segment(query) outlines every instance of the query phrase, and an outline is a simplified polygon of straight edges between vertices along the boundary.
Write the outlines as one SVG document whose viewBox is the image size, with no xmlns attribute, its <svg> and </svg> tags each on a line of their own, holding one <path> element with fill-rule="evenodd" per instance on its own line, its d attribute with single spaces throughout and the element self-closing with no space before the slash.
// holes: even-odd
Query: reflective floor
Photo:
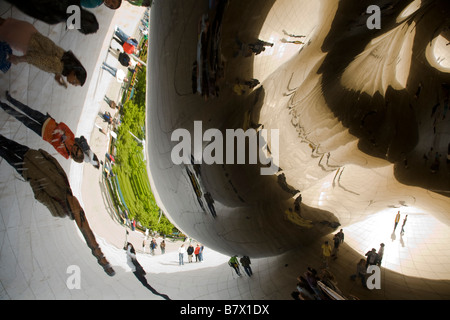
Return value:
<svg viewBox="0 0 450 320">
<path fill-rule="evenodd" d="M 322 264 L 321 244 L 342 228 L 346 236 L 336 259 L 329 262 L 329 270 L 333 273 L 344 296 L 362 299 L 450 299 L 449 207 L 450 171 L 446 161 L 450 130 L 449 119 L 445 116 L 445 93 L 440 84 L 450 82 L 448 71 L 448 32 L 440 29 L 449 9 L 445 1 L 397 1 L 390 5 L 377 1 L 382 11 L 381 30 L 368 31 L 366 7 L 345 1 L 254 1 L 229 1 L 220 15 L 208 7 L 208 1 L 155 1 L 151 11 L 147 133 L 150 179 L 159 204 L 179 228 L 206 246 L 204 263 L 177 268 L 177 242 L 170 245 L 167 256 L 151 257 L 139 251 L 138 258 L 147 272 L 147 281 L 155 289 L 151 292 L 135 278 L 127 265 L 124 249 L 125 229 L 110 218 L 100 188 L 100 174 L 90 167 L 58 159 L 68 174 L 74 194 L 81 200 L 92 228 L 105 254 L 116 270 L 115 277 L 108 277 L 93 258 L 72 220 L 52 218 L 47 209 L 36 201 L 30 188 L 5 161 L 0 160 L 0 298 L 5 299 L 163 299 L 154 292 L 166 294 L 172 299 L 291 299 L 299 276 L 310 266 L 319 270 Z M 106 140 L 94 126 L 98 111 L 104 107 L 103 94 L 115 90 L 115 82 L 99 70 L 115 24 L 121 24 L 127 30 L 134 31 L 138 23 L 134 17 L 144 12 L 131 7 L 114 14 L 104 8 L 97 9 L 101 29 L 95 35 L 87 37 L 67 31 L 62 25 L 51 27 L 27 17 L 1 1 L 1 18 L 12 16 L 32 22 L 42 32 L 79 55 L 90 75 L 85 87 L 61 89 L 51 76 L 26 65 L 13 67 L 7 74 L 0 73 L 0 88 L 8 90 L 17 99 L 49 113 L 88 137 L 94 152 L 104 152 Z M 279 130 L 279 172 L 271 176 L 261 176 L 259 165 L 174 165 L 170 153 L 177 142 L 171 141 L 171 133 L 178 128 L 194 131 L 194 121 L 202 121 L 202 130 L 257 127 Z M 218 75 L 206 98 L 194 92 L 193 64 L 199 57 L 199 33 L 202 29 L 201 18 L 207 12 L 210 18 L 223 17 L 217 36 L 223 75 Z M 358 262 L 369 249 L 379 247 L 380 243 L 386 244 L 381 269 L 380 289 L 365 290 L 359 282 L 350 280 Z M 26 145 L 51 150 L 40 138 L 3 112 L 0 116 L 1 134 Z M 254 276 L 237 277 L 227 263 L 228 257 L 235 254 L 251 256 Z M 70 265 L 79 265 L 82 275 L 81 290 L 69 289 L 66 282 Z M 273 44 L 257 55 L 246 56 L 245 45 L 259 39 Z M 423 160 L 431 145 L 441 154 L 439 172 L 431 172 L 432 159 Z M 238 80 L 259 79 L 255 88 L 235 87 Z M 137 248 L 144 236 L 132 232 L 128 238 Z M 299 211 L 289 211 L 300 193 L 302 198 Z M 395 213 L 400 210 L 402 218 L 394 232 Z M 213 207 L 208 204 L 206 192 L 214 199 Z M 400 232 L 406 215 L 404 234 Z"/>
</svg>

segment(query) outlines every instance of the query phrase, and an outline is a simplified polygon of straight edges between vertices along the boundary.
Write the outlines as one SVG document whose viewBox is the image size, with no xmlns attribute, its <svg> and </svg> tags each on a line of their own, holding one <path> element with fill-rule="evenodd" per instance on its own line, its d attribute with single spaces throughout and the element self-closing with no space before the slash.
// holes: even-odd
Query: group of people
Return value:
<svg viewBox="0 0 450 320">
<path fill-rule="evenodd" d="M 145 237 L 142 245 L 144 254 L 146 252 L 146 248 L 149 247 L 151 256 L 152 255 L 155 255 L 155 252 L 158 246 L 157 242 L 155 238 L 153 238 L 150 240 L 146 237 Z M 165 252 L 166 244 L 164 238 L 159 245 L 161 252 L 161 254 L 165 254 Z"/>
<path fill-rule="evenodd" d="M 308 267 L 305 272 L 297 277 L 297 281 L 296 290 L 291 293 L 292 298 L 295 300 L 342 300 L 346 299 L 337 285 L 337 282 L 334 275 L 327 269 L 322 269 L 318 272 L 313 267 Z"/>
<path fill-rule="evenodd" d="M 178 251 L 179 255 L 179 265 L 184 265 L 184 254 L 187 254 L 189 264 L 193 262 L 193 255 L 195 255 L 196 261 L 197 262 L 202 262 L 203 260 L 203 256 L 204 246 L 201 244 L 197 244 L 195 248 L 194 247 L 191 242 L 186 250 L 184 243 L 179 247 Z"/>
<path fill-rule="evenodd" d="M 57 159 L 44 150 L 40 149 L 33 149 L 0 135 L 0 156 L 31 186 L 35 199 L 47 207 L 51 214 L 56 217 L 67 217 L 75 221 L 93 255 L 109 276 L 113 276 L 115 272 L 101 250 L 89 225 L 84 211 L 78 200 L 73 194 L 67 175 Z M 2 72 L 7 72 L 11 65 L 26 62 L 45 72 L 52 73 L 58 84 L 67 88 L 67 83 L 76 86 L 82 86 L 86 83 L 87 73 L 81 62 L 76 58 L 73 52 L 65 50 L 57 45 L 49 38 L 40 33 L 31 23 L 10 17 L 6 19 L 0 17 L 0 47 L 2 51 L 0 64 Z M 19 121 L 49 144 L 65 159 L 71 159 L 78 163 L 87 162 L 99 169 L 101 162 L 92 150 L 84 136 L 76 137 L 72 130 L 63 122 L 58 122 L 51 116 L 34 109 L 15 99 L 6 91 L 6 99 L 10 104 L 0 101 L 1 108 L 7 113 Z M 26 14 L 49 24 L 54 24 L 67 21 L 68 16 L 67 9 L 69 5 L 79 5 L 80 7 L 93 8 L 104 5 L 112 9 L 120 8 L 121 0 L 57 0 L 30 0 L 26 1 L 8 1 Z M 87 34 L 97 32 L 98 24 L 93 14 L 83 9 L 81 13 L 81 27 L 80 32 Z M 13 54 L 13 50 L 23 53 L 21 55 Z"/>
<path fill-rule="evenodd" d="M 330 259 L 337 259 L 339 250 L 339 246 L 344 242 L 344 236 L 343 229 L 339 229 L 341 230 L 333 236 L 333 246 L 332 248 L 328 240 L 324 241 L 324 242 L 321 247 L 322 251 L 322 259 L 324 268 L 328 268 L 329 266 Z"/>
<path fill-rule="evenodd" d="M 273 47 L 274 44 L 260 39 L 258 39 L 254 42 L 250 43 L 245 43 L 241 41 L 237 36 L 235 39 L 236 45 L 237 43 L 237 48 L 233 56 L 236 57 L 240 56 L 240 55 L 244 57 L 249 57 L 253 55 L 258 55 L 263 52 L 265 51 L 266 47 Z"/>
<path fill-rule="evenodd" d="M 240 277 L 242 276 L 240 270 L 240 266 L 241 264 L 247 274 L 250 278 L 253 274 L 252 269 L 250 265 L 251 261 L 249 257 L 244 255 L 238 261 L 238 257 L 239 256 L 235 255 L 230 258 L 228 262 L 229 266 L 235 270 L 236 274 Z"/>
<path fill-rule="evenodd" d="M 396 229 L 398 224 L 399 224 L 401 216 L 400 213 L 400 211 L 399 210 L 395 217 L 394 227 L 393 231 L 394 233 Z M 404 218 L 400 233 L 402 236 L 405 232 L 405 227 L 407 220 L 408 216 L 407 214 Z"/>
</svg>

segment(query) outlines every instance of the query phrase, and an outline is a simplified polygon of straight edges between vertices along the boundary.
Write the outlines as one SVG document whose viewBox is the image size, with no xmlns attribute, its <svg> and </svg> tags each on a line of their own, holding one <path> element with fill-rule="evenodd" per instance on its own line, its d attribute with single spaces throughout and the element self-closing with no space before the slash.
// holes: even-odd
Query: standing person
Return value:
<svg viewBox="0 0 450 320">
<path fill-rule="evenodd" d="M 166 294 L 162 294 L 157 291 L 152 287 L 149 284 L 145 276 L 146 274 L 145 270 L 143 268 L 138 261 L 136 256 L 136 252 L 133 246 L 130 242 L 127 242 L 124 248 L 125 251 L 126 249 L 127 258 L 131 260 L 129 260 L 131 269 L 132 269 L 133 273 L 136 277 L 141 283 L 141 284 L 149 290 L 154 294 L 162 297 L 166 300 L 170 300 L 170 299 Z"/>
<path fill-rule="evenodd" d="M 200 245 L 199 256 L 199 261 L 201 262 L 203 261 L 203 257 L 204 247 L 201 243 Z"/>
<path fill-rule="evenodd" d="M 30 23 L 12 18 L 4 19 L 0 17 L 0 40 L 8 43 L 14 49 L 23 53 L 23 56 L 10 55 L 8 59 L 11 63 L 16 64 L 23 62 L 29 63 L 46 72 L 54 73 L 57 83 L 67 88 L 67 85 L 62 76 L 65 76 L 68 82 L 75 86 L 83 86 L 86 80 L 87 74 L 84 67 L 71 51 L 65 51 L 54 43 L 51 39 L 43 35 Z"/>
<path fill-rule="evenodd" d="M 406 215 L 403 222 L 401 230 L 401 234 L 404 234 L 404 228 L 407 221 L 407 219 L 408 215 Z"/>
<path fill-rule="evenodd" d="M 339 246 L 341 242 L 341 239 L 338 233 L 334 235 L 333 240 L 334 247 L 333 248 L 331 256 L 333 259 L 337 259 L 337 254 L 339 250 Z"/>
<path fill-rule="evenodd" d="M 179 265 L 184 265 L 184 254 L 186 251 L 185 246 L 184 248 L 184 244 L 182 244 L 178 250 L 179 254 Z"/>
<path fill-rule="evenodd" d="M 343 243 L 344 241 L 344 236 L 343 229 L 339 229 L 341 230 L 336 234 L 338 235 L 340 239 L 340 243 Z"/>
<path fill-rule="evenodd" d="M 6 92 L 7 99 L 24 113 L 21 113 L 2 102 L 0 102 L 0 106 L 9 114 L 13 116 L 31 130 L 40 136 L 45 141 L 49 142 L 55 149 L 60 154 L 66 159 L 72 158 L 75 162 L 80 163 L 84 162 L 85 157 L 83 150 L 76 140 L 73 133 L 64 122 L 57 123 L 51 116 L 42 114 L 42 113 L 27 106 L 14 99 Z"/>
<path fill-rule="evenodd" d="M 125 77 L 125 75 L 124 71 L 111 66 L 105 62 L 103 62 L 102 67 L 102 69 L 107 71 L 108 72 L 114 77 L 115 77 L 118 83 L 128 82 L 128 78 Z"/>
<path fill-rule="evenodd" d="M 145 236 L 142 244 L 143 249 L 143 253 L 147 252 L 146 251 L 146 248 L 148 244 L 148 238 L 146 237 Z"/>
<path fill-rule="evenodd" d="M 136 39 L 129 36 L 121 29 L 117 26 L 115 26 L 115 31 L 114 35 L 119 39 L 115 41 L 117 41 L 122 45 L 127 42 L 132 45 L 136 47 L 138 46 L 138 42 Z"/>
<path fill-rule="evenodd" d="M 229 260 L 228 264 L 235 270 L 236 274 L 240 277 L 241 275 L 240 271 L 239 264 L 237 257 L 237 255 L 234 256 L 229 259 Z"/>
<path fill-rule="evenodd" d="M 382 243 L 381 242 L 380 247 L 377 253 L 378 257 L 378 259 L 376 264 L 379 266 L 381 266 L 382 258 L 383 260 L 384 250 L 385 245 L 386 244 Z"/>
<path fill-rule="evenodd" d="M 398 224 L 400 220 L 400 212 L 399 210 L 397 214 L 396 214 L 394 227 L 394 231 L 395 231 Z"/>
<path fill-rule="evenodd" d="M 250 258 L 247 256 L 243 256 L 240 260 L 240 262 L 248 276 L 251 277 L 253 273 L 252 274 L 252 270 L 250 266 L 251 262 Z"/>
<path fill-rule="evenodd" d="M 376 264 L 378 261 L 378 255 L 375 248 L 373 248 L 364 255 L 367 257 L 366 262 L 366 269 L 367 269 L 369 265 L 376 265 Z"/>
<path fill-rule="evenodd" d="M 136 39 L 132 38 L 127 35 L 121 30 L 116 25 L 115 30 L 115 36 L 112 38 L 121 45 L 124 52 L 128 54 L 133 54 L 137 53 L 138 49 L 138 42 Z"/>
<path fill-rule="evenodd" d="M 364 259 L 359 259 L 361 260 L 357 263 L 356 270 L 356 274 L 351 275 L 351 279 L 354 280 L 358 277 L 361 279 L 362 286 L 365 288 L 367 287 L 366 282 L 366 269 L 367 271 L 366 263 Z"/>
<path fill-rule="evenodd" d="M 199 262 L 200 260 L 199 255 L 200 251 L 200 247 L 198 243 L 194 251 L 194 253 L 196 257 L 196 262 Z"/>
<path fill-rule="evenodd" d="M 164 254 L 165 253 L 165 249 L 166 245 L 164 238 L 160 244 L 161 254 Z"/>
<path fill-rule="evenodd" d="M 45 151 L 41 149 L 37 150 L 31 149 L 27 147 L 0 135 L 0 156 L 6 160 L 30 185 L 34 194 L 35 199 L 47 207 L 52 216 L 63 218 L 67 216 L 70 219 L 75 221 L 93 255 L 97 258 L 97 262 L 102 266 L 104 270 L 109 276 L 113 276 L 115 272 L 101 250 L 89 225 L 83 209 L 80 205 L 78 200 L 73 194 L 66 173 L 55 158 Z"/>
<path fill-rule="evenodd" d="M 328 241 L 325 241 L 323 245 L 322 243 L 321 249 L 322 247 L 322 257 L 325 269 L 326 268 L 328 268 L 329 261 L 331 254 L 332 250 L 331 246 Z"/>
<path fill-rule="evenodd" d="M 192 257 L 194 250 L 194 248 L 192 244 L 190 244 L 187 250 L 188 260 L 189 263 L 192 263 Z"/>
<path fill-rule="evenodd" d="M 155 251 L 157 247 L 157 244 L 155 239 L 153 237 L 150 244 L 151 254 L 151 255 L 155 255 Z"/>
</svg>

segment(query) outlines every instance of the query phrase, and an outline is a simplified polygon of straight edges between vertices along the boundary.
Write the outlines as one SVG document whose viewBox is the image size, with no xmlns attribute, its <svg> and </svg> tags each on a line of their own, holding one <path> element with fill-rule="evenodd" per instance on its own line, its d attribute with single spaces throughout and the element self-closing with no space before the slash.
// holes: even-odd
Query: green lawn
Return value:
<svg viewBox="0 0 450 320">
<path fill-rule="evenodd" d="M 120 208 L 123 212 L 128 207 L 128 216 L 130 220 L 135 219 L 145 228 L 165 234 L 172 234 L 174 227 L 161 211 L 157 205 L 150 187 L 147 170 L 147 166 L 143 156 L 143 148 L 141 141 L 145 139 L 145 100 L 146 78 L 146 69 L 142 68 L 136 76 L 137 82 L 134 86 L 135 92 L 132 99 L 124 103 L 123 107 L 120 111 L 121 119 L 121 123 L 117 131 L 118 138 L 115 142 L 116 153 L 115 155 L 116 165 L 113 166 L 113 172 L 117 177 L 121 191 L 125 204 L 123 204 L 118 193 L 118 188 L 112 180 L 110 188 L 117 192 L 112 192 L 113 200 Z M 137 137 L 140 141 L 136 140 L 133 135 Z"/>
</svg>

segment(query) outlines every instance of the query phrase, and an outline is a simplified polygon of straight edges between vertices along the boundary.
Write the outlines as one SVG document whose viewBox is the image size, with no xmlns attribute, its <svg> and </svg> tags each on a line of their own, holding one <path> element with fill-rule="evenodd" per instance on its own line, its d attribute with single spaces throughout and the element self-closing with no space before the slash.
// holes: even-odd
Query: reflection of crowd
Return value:
<svg viewBox="0 0 450 320">
<path fill-rule="evenodd" d="M 193 93 L 199 94 L 206 100 L 210 97 L 219 97 L 219 88 L 218 83 L 224 75 L 224 62 L 222 61 L 221 46 L 220 48 L 222 20 L 228 0 L 221 0 L 210 10 L 209 14 L 204 14 L 199 22 L 199 34 L 197 48 L 197 59 L 193 62 L 192 73 L 192 89 Z"/>
<path fill-rule="evenodd" d="M 45 205 L 54 217 L 68 217 L 76 223 L 92 253 L 108 275 L 113 276 L 115 272 L 103 254 L 88 223 L 83 209 L 72 192 L 67 176 L 57 159 L 42 149 L 32 149 L 0 135 L 0 155 L 30 184 L 36 200 Z M 56 82 L 67 89 L 69 83 L 74 86 L 84 86 L 87 76 L 87 71 L 72 51 L 67 51 L 56 44 L 48 37 L 39 32 L 34 25 L 28 22 L 9 17 L 5 19 L 0 18 L 0 70 L 5 73 L 14 65 L 27 63 L 45 72 L 53 74 Z M 0 101 L 1 108 L 38 135 L 55 149 L 64 159 L 71 159 L 79 163 L 85 162 L 90 163 L 96 168 L 100 168 L 100 161 L 90 148 L 84 136 L 76 137 L 70 128 L 62 122 L 58 122 L 48 114 L 34 109 L 13 98 L 7 92 L 6 97 L 10 105 Z M 103 5 L 114 10 L 120 7 L 122 0 L 36 0 L 18 1 L 6 0 L 27 15 L 48 24 L 66 23 L 71 14 L 67 11 L 70 4 L 80 7 L 81 20 L 78 30 L 83 34 L 95 33 L 99 27 L 95 14 L 88 10 Z M 151 1 L 128 1 L 135 5 L 151 5 Z M 23 55 L 16 55 L 17 51 Z"/>
</svg>

